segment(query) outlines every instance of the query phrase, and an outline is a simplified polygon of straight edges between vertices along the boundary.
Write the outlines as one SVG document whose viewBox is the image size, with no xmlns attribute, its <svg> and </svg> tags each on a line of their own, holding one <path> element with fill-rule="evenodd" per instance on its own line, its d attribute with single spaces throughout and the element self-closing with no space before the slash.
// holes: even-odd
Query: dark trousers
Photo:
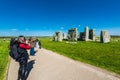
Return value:
<svg viewBox="0 0 120 80">
<path fill-rule="evenodd" d="M 30 55 L 34 55 L 35 54 L 34 47 L 30 48 Z"/>
<path fill-rule="evenodd" d="M 26 80 L 26 76 L 25 73 L 26 75 L 27 64 L 27 60 L 21 60 L 23 61 L 19 62 L 20 68 L 19 66 L 18 76 L 18 80 Z"/>
</svg>

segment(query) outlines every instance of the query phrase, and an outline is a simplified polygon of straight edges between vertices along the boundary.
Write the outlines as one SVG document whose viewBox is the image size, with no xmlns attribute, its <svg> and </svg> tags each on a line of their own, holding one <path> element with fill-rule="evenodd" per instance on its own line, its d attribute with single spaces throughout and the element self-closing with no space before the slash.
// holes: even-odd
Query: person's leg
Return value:
<svg viewBox="0 0 120 80">
<path fill-rule="evenodd" d="M 41 49 L 41 45 L 39 45 L 39 49 Z"/>
<path fill-rule="evenodd" d="M 39 46 L 40 50 L 42 47 L 40 44 Z"/>
<path fill-rule="evenodd" d="M 21 63 L 20 61 L 20 65 L 18 73 L 18 80 L 22 79 L 20 80 L 26 80 L 26 76 L 25 76 L 27 65 L 27 61 L 25 60 L 24 59 Z"/>
<path fill-rule="evenodd" d="M 36 51 L 35 52 L 34 48 L 35 47 L 31 48 L 30 53 L 30 55 L 35 55 Z"/>
<path fill-rule="evenodd" d="M 36 51 L 34 50 L 34 46 L 33 48 L 33 55 L 35 55 Z"/>
<path fill-rule="evenodd" d="M 19 62 L 19 66 L 18 75 L 18 79 L 16 80 L 20 80 L 21 78 L 21 67 Z"/>
<path fill-rule="evenodd" d="M 34 55 L 34 48 L 31 48 L 30 51 L 30 55 Z"/>
</svg>

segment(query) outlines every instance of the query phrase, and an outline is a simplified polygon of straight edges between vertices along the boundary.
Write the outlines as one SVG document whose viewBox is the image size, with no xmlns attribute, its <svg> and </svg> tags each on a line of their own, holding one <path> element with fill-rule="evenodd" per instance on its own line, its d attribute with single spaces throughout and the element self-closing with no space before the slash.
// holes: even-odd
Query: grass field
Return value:
<svg viewBox="0 0 120 80">
<path fill-rule="evenodd" d="M 40 38 L 40 39 L 42 43 L 42 47 L 43 47 L 50 50 L 57 52 L 63 55 L 67 56 L 76 60 L 91 64 L 97 66 L 108 70 L 116 73 L 120 74 L 120 42 L 113 42 L 102 44 L 104 43 L 94 42 L 90 42 L 78 41 L 77 44 L 67 44 L 66 41 L 60 42 L 56 42 L 52 41 L 51 42 L 49 38 Z"/>
<path fill-rule="evenodd" d="M 4 43 L 4 41 L 0 39 L 0 80 L 3 80 L 5 76 L 5 72 L 7 67 L 7 65 L 9 61 L 8 47 L 9 42 L 5 41 Z"/>
<path fill-rule="evenodd" d="M 116 73 L 120 74 L 120 42 L 118 41 L 107 43 L 105 44 L 97 42 L 90 42 L 78 41 L 77 44 L 67 44 L 66 41 L 60 42 L 58 42 L 50 41 L 50 38 L 46 38 L 46 37 L 44 38 L 40 38 L 42 44 L 42 48 L 43 47 L 47 49 L 57 52 L 62 55 L 67 56 L 73 59 L 87 63 L 103 68 Z M 5 43 L 1 38 L 0 40 L 0 80 L 3 80 L 4 76 L 5 78 L 5 73 L 7 65 L 9 61 L 9 57 L 8 50 L 9 41 L 5 41 Z"/>
<path fill-rule="evenodd" d="M 120 43 L 120 36 L 111 36 L 111 41 L 119 41 Z"/>
</svg>

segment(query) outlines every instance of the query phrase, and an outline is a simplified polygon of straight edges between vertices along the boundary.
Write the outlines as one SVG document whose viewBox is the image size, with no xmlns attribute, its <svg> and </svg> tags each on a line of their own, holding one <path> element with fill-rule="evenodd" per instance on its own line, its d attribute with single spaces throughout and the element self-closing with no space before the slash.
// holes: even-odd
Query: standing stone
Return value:
<svg viewBox="0 0 120 80">
<path fill-rule="evenodd" d="M 95 29 L 91 29 L 90 31 L 89 29 L 89 38 L 90 40 L 95 41 L 96 36 L 95 33 Z"/>
<path fill-rule="evenodd" d="M 109 31 L 106 31 L 102 30 L 101 33 L 100 38 L 100 42 L 105 43 L 110 42 L 110 36 L 108 32 Z"/>
<path fill-rule="evenodd" d="M 89 30 L 88 26 L 86 26 L 85 31 L 85 41 L 88 41 L 89 39 Z"/>
<path fill-rule="evenodd" d="M 76 27 L 75 29 L 74 36 L 74 40 L 77 41 L 78 36 L 78 32 Z"/>
<path fill-rule="evenodd" d="M 72 28 L 68 30 L 68 40 L 77 41 L 77 39 L 78 33 L 77 35 L 78 31 L 77 33 L 77 28 Z"/>
<path fill-rule="evenodd" d="M 61 42 L 63 38 L 62 32 L 58 32 L 58 41 L 60 41 Z"/>
<path fill-rule="evenodd" d="M 67 36 L 64 32 L 63 35 L 63 39 L 65 39 L 66 41 L 67 37 Z"/>
<path fill-rule="evenodd" d="M 55 34 L 53 36 L 53 40 L 56 41 L 62 41 L 63 37 L 62 32 L 55 32 Z"/>
<path fill-rule="evenodd" d="M 56 35 L 54 41 L 58 41 L 58 37 Z"/>
</svg>

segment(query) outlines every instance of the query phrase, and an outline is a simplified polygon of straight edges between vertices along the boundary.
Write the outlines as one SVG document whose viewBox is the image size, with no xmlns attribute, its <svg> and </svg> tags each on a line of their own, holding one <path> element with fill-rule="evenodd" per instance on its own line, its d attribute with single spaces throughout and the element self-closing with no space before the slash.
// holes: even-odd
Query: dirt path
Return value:
<svg viewBox="0 0 120 80">
<path fill-rule="evenodd" d="M 28 70 L 29 74 L 28 75 L 27 80 L 120 80 L 120 78 L 118 78 L 109 74 L 106 72 L 99 70 L 96 68 L 85 64 L 80 62 L 75 61 L 60 55 L 53 52 L 45 49 L 42 49 L 38 51 L 35 56 L 31 56 L 28 64 L 29 66 L 28 65 Z M 8 73 L 8 80 L 17 80 L 17 76 L 18 68 L 19 65 L 13 60 L 11 60 L 11 61 Z"/>
</svg>

